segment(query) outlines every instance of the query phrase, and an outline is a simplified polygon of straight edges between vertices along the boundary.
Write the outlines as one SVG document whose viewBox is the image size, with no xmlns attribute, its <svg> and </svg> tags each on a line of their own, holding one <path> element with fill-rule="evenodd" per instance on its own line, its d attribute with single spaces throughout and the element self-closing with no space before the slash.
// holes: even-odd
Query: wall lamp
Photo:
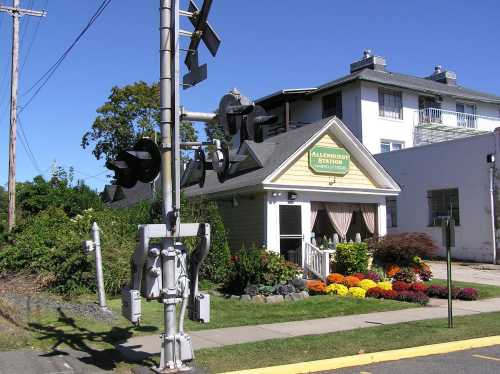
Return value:
<svg viewBox="0 0 500 374">
<path fill-rule="evenodd" d="M 278 197 L 282 196 L 282 193 L 280 192 L 272 192 L 272 197 Z"/>
<path fill-rule="evenodd" d="M 297 199 L 297 193 L 295 192 L 288 192 L 288 199 L 289 201 L 293 201 Z"/>
</svg>

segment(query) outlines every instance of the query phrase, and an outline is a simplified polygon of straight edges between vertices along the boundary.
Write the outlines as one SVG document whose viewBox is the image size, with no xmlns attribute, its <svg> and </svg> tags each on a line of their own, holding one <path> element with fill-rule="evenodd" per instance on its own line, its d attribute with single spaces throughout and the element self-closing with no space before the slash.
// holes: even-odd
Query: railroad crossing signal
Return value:
<svg viewBox="0 0 500 374">
<path fill-rule="evenodd" d="M 214 58 L 215 57 L 221 42 L 220 38 L 212 27 L 207 21 L 210 10 L 212 4 L 212 0 L 205 0 L 200 10 L 192 0 L 189 3 L 188 11 L 181 11 L 180 14 L 189 18 L 190 21 L 194 27 L 193 33 L 182 31 L 181 34 L 190 36 L 191 40 L 187 52 L 185 59 L 185 63 L 189 71 L 183 78 L 183 86 L 185 90 L 199 83 L 207 78 L 207 65 L 204 64 L 200 66 L 198 62 L 198 48 L 201 39 Z"/>
<path fill-rule="evenodd" d="M 125 188 L 132 188 L 139 181 L 146 183 L 152 182 L 160 172 L 161 161 L 161 157 L 159 149 L 156 143 L 152 139 L 144 138 L 137 142 L 131 150 L 121 150 L 116 160 L 110 160 L 106 162 L 106 167 L 115 172 L 116 183 Z"/>
</svg>

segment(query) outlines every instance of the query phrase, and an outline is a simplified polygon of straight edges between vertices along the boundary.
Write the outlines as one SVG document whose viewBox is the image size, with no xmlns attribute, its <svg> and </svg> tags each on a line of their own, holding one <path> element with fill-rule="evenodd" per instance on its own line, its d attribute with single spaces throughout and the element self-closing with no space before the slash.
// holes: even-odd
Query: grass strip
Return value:
<svg viewBox="0 0 500 374">
<path fill-rule="evenodd" d="M 500 335 L 500 312 L 496 312 L 455 318 L 455 328 L 451 329 L 447 328 L 447 320 L 430 320 L 367 328 L 321 335 L 316 335 L 243 344 L 197 351 L 196 358 L 196 365 L 214 373 L 302 362 L 365 353 L 412 347 L 487 336 Z"/>
</svg>

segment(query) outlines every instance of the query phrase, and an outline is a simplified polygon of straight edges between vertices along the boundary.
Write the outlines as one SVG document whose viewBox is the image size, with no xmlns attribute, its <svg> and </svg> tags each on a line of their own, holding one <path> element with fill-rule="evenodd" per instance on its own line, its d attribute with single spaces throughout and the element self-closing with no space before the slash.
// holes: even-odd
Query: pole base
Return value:
<svg viewBox="0 0 500 374">
<path fill-rule="evenodd" d="M 153 368 L 145 367 L 137 367 L 132 369 L 133 374 L 151 374 L 155 373 L 164 374 L 178 373 L 197 374 L 208 374 L 208 371 L 204 369 L 200 369 L 195 367 L 191 367 L 185 366 L 184 368 L 170 369 L 165 369 L 161 370 L 157 367 L 151 367 Z"/>
</svg>

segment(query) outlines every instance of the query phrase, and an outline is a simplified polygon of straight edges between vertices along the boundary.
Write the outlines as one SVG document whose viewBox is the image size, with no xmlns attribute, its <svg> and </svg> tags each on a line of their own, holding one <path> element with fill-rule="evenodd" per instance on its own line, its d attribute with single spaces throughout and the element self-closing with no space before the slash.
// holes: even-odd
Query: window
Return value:
<svg viewBox="0 0 500 374">
<path fill-rule="evenodd" d="M 381 153 L 383 153 L 393 151 L 401 150 L 405 147 L 403 142 L 396 141 L 382 140 L 380 144 Z"/>
<path fill-rule="evenodd" d="M 452 216 L 456 225 L 460 225 L 459 204 L 459 192 L 457 188 L 445 189 L 428 191 L 429 213 L 429 226 L 440 226 L 443 217 Z"/>
<path fill-rule="evenodd" d="M 379 116 L 383 117 L 395 119 L 403 119 L 402 100 L 402 92 L 383 88 L 379 88 L 378 94 L 379 96 Z"/>
<path fill-rule="evenodd" d="M 456 105 L 457 119 L 457 125 L 461 127 L 472 128 L 476 128 L 476 108 L 474 104 L 458 103 L 457 101 Z"/>
<path fill-rule="evenodd" d="M 334 115 L 341 119 L 342 119 L 342 95 L 341 91 L 332 94 L 326 95 L 322 97 L 322 106 L 323 110 L 322 117 L 324 118 L 329 117 Z"/>
<path fill-rule="evenodd" d="M 397 198 L 395 197 L 387 197 L 386 200 L 386 220 L 387 228 L 396 227 L 397 227 Z"/>
</svg>

